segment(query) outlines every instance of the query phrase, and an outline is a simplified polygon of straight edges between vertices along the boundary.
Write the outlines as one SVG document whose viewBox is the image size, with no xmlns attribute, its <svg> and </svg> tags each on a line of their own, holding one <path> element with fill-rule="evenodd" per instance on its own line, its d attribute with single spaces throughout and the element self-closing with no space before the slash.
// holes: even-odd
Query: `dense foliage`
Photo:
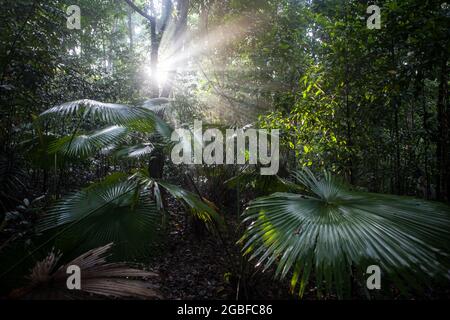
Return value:
<svg viewBox="0 0 450 320">
<path fill-rule="evenodd" d="M 41 286 L 55 280 L 57 294 L 67 295 L 60 287 L 62 269 L 75 260 L 85 265 L 92 287 L 86 292 L 116 297 L 129 296 L 151 298 L 163 296 L 139 281 L 125 281 L 128 276 L 159 278 L 158 274 L 142 270 L 170 258 L 175 246 L 190 238 L 202 247 L 215 242 L 222 257 L 219 298 L 267 298 L 260 284 L 265 284 L 263 269 L 281 279 L 281 287 L 290 279 L 291 292 L 307 298 L 362 297 L 437 297 L 448 295 L 450 223 L 450 103 L 448 98 L 450 42 L 450 4 L 437 0 L 381 0 L 374 3 L 381 8 L 381 29 L 368 29 L 367 1 L 349 0 L 0 0 L 0 274 L 0 295 L 13 298 L 42 297 Z M 170 160 L 173 130 L 181 127 L 192 133 L 194 120 L 202 120 L 205 129 L 255 128 L 280 130 L 280 169 L 277 176 L 260 176 L 259 165 L 216 164 L 176 165 Z M 365 268 L 373 263 L 381 267 L 385 281 L 380 292 L 365 290 Z M 70 4 L 81 8 L 80 30 L 67 28 Z M 110 277 L 123 289 L 122 293 L 107 286 Z M 101 268 L 100 280 L 92 275 L 90 268 Z M 139 270 L 116 262 L 140 263 Z M 159 267 L 163 274 L 171 268 Z M 108 261 L 102 256 L 109 251 Z"/>
</svg>

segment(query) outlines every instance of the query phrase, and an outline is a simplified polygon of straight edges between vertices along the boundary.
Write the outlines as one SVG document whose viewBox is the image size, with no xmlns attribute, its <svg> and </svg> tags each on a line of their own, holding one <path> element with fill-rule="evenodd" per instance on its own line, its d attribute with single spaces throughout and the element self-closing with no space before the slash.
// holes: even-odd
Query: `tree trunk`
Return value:
<svg viewBox="0 0 450 320">
<path fill-rule="evenodd" d="M 151 44 L 150 61 L 150 65 L 152 77 L 151 82 L 151 86 L 150 90 L 152 98 L 156 98 L 159 97 L 159 84 L 157 75 L 158 73 L 158 63 L 159 51 L 160 41 L 157 34 L 156 29 L 156 22 L 153 18 L 150 22 Z"/>
<path fill-rule="evenodd" d="M 448 56 L 445 52 L 441 64 L 441 71 L 439 88 L 437 105 L 438 119 L 438 127 L 437 148 L 436 153 L 438 174 L 437 175 L 437 181 L 436 192 L 439 200 L 449 201 L 450 199 L 449 188 L 450 172 L 449 154 L 450 150 L 449 141 L 450 138 L 449 133 L 449 112 L 450 114 L 448 99 L 448 72 L 449 72 L 447 64 L 448 60 Z"/>
<path fill-rule="evenodd" d="M 355 166 L 353 146 L 354 144 L 353 140 L 352 123 L 352 115 L 350 103 L 350 72 L 348 43 L 347 42 L 344 49 L 345 71 L 344 69 L 345 93 L 345 105 L 346 133 L 347 145 L 349 149 L 349 152 L 346 164 L 349 183 L 353 185 L 356 184 L 355 177 Z M 344 19 L 346 26 L 348 25 L 348 15 L 347 6 L 344 6 Z M 347 35 L 347 29 L 346 27 L 345 32 Z"/>
<path fill-rule="evenodd" d="M 175 30 L 173 38 L 172 43 L 175 47 L 173 52 L 180 52 L 184 51 L 184 39 L 185 33 L 187 29 L 187 19 L 190 0 L 178 0 L 177 3 L 177 14 L 178 18 L 176 22 Z M 176 69 L 170 70 L 168 76 L 161 93 L 161 97 L 169 97 L 172 91 L 174 81 L 177 73 Z"/>
<path fill-rule="evenodd" d="M 131 7 L 128 7 L 127 13 L 128 17 L 128 24 L 129 42 L 129 46 L 130 52 L 133 52 L 134 42 L 134 32 L 133 28 L 134 28 L 133 24 L 132 15 L 133 11 Z"/>
</svg>

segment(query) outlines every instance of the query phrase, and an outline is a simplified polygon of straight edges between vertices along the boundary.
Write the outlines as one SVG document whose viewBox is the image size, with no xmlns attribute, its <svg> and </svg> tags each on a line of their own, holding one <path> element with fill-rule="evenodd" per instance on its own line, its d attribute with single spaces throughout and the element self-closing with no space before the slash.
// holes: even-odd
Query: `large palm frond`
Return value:
<svg viewBox="0 0 450 320">
<path fill-rule="evenodd" d="M 157 114 L 159 114 L 167 109 L 167 105 L 170 101 L 169 99 L 165 98 L 155 98 L 147 100 L 143 103 L 142 107 L 152 111 Z"/>
<path fill-rule="evenodd" d="M 87 157 L 92 155 L 102 149 L 117 145 L 125 139 L 129 131 L 126 127 L 120 126 L 112 126 L 96 131 L 90 134 L 82 134 L 73 136 L 69 135 L 59 139 L 51 144 L 49 149 L 50 153 L 55 153 L 57 152 L 70 157 Z"/>
<path fill-rule="evenodd" d="M 151 143 L 140 143 L 140 144 L 129 146 L 124 146 L 119 148 L 114 152 L 114 156 L 120 158 L 138 158 L 151 154 L 155 148 L 155 145 Z"/>
<path fill-rule="evenodd" d="M 73 246 L 75 240 L 83 249 L 90 249 L 111 242 L 115 243 L 114 253 L 123 258 L 137 258 L 148 254 L 152 244 L 154 244 L 160 233 L 162 217 L 149 193 L 145 191 L 137 184 L 127 181 L 115 181 L 117 182 L 99 183 L 72 194 L 59 201 L 47 214 L 40 219 L 37 229 L 40 233 L 51 229 L 58 228 L 58 245 L 63 246 Z"/>
<path fill-rule="evenodd" d="M 52 252 L 43 260 L 37 262 L 27 277 L 30 283 L 26 286 L 18 289 L 13 290 L 10 294 L 10 298 L 35 298 L 37 299 L 52 298 L 60 299 L 65 298 L 73 298 L 75 293 L 79 291 L 68 290 L 66 283 L 68 275 L 66 272 L 69 266 L 74 265 L 80 267 L 81 291 L 111 297 L 126 297 L 157 298 L 161 297 L 153 287 L 147 282 L 142 280 L 149 278 L 153 278 L 157 276 L 155 273 L 130 267 L 122 263 L 108 263 L 106 259 L 112 247 L 112 243 L 104 246 L 90 250 L 58 268 L 58 262 L 62 256 Z"/>
<path fill-rule="evenodd" d="M 93 100 L 83 99 L 62 104 L 51 108 L 43 112 L 40 116 L 41 119 L 75 117 L 85 120 L 90 120 L 94 123 L 99 121 L 108 124 L 124 126 L 138 131 L 149 132 L 155 131 L 165 138 L 169 140 L 172 130 L 170 126 L 149 109 L 141 107 L 134 107 L 121 104 L 105 103 Z"/>
<path fill-rule="evenodd" d="M 65 103 L 51 108 L 43 112 L 40 116 L 45 118 L 50 116 L 65 117 L 71 116 L 76 117 L 80 117 L 84 119 L 91 119 L 94 121 L 100 121 L 112 124 L 126 124 L 130 122 L 142 119 L 145 115 L 142 109 L 120 104 L 109 103 L 105 103 L 93 100 L 85 99 Z"/>
<path fill-rule="evenodd" d="M 218 213 L 218 208 L 212 202 L 197 194 L 180 187 L 167 182 L 155 179 L 150 176 L 148 170 L 143 169 L 138 171 L 130 177 L 130 181 L 136 181 L 146 189 L 151 191 L 156 201 L 158 208 L 163 209 L 162 195 L 161 190 L 168 192 L 171 196 L 180 201 L 188 208 L 189 212 L 204 222 L 209 227 L 215 227 L 222 228 L 224 225 L 223 217 Z"/>
<path fill-rule="evenodd" d="M 182 202 L 189 210 L 192 214 L 204 222 L 208 226 L 212 226 L 220 228 L 223 227 L 224 222 L 222 217 L 218 212 L 218 208 L 210 201 L 204 198 L 199 195 L 180 187 L 161 180 L 157 180 L 149 176 L 148 170 L 140 170 L 130 177 L 130 181 L 136 181 L 146 189 L 151 190 L 157 203 L 158 208 L 163 209 L 161 189 L 163 189 L 176 199 Z"/>
<path fill-rule="evenodd" d="M 212 225 L 219 228 L 223 227 L 223 219 L 217 211 L 218 211 L 217 207 L 210 201 L 198 195 L 175 185 L 166 182 L 158 181 L 157 183 L 167 191 L 175 198 L 182 201 L 189 208 L 191 213 L 209 226 Z"/>
<path fill-rule="evenodd" d="M 291 283 L 293 290 L 299 284 L 299 295 L 303 295 L 307 282 L 311 275 L 315 275 L 316 285 L 330 290 L 334 288 L 340 298 L 348 294 L 353 271 L 365 272 L 364 266 L 379 265 L 384 275 L 388 275 L 399 288 L 408 285 L 422 284 L 434 279 L 443 279 L 448 282 L 450 231 L 450 210 L 446 205 L 405 197 L 351 191 L 327 174 L 320 180 L 307 170 L 293 174 L 300 185 L 310 191 L 310 194 L 276 193 L 266 197 L 261 197 L 250 203 L 244 214 L 244 221 L 250 223 L 243 238 L 244 250 L 266 268 L 277 263 L 276 275 L 282 278 L 291 272 L 292 276 Z"/>
</svg>

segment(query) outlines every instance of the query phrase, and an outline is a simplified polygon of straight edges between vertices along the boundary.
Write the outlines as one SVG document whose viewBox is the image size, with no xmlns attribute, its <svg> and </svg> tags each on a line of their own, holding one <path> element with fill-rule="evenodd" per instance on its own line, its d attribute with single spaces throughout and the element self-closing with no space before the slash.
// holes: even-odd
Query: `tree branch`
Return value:
<svg viewBox="0 0 450 320">
<path fill-rule="evenodd" d="M 132 0 L 124 0 L 126 3 L 138 13 L 142 16 L 148 20 L 152 23 L 156 22 L 155 21 L 154 17 L 148 14 L 141 9 L 137 6 L 136 6 Z"/>
<path fill-rule="evenodd" d="M 163 20 L 160 31 L 160 34 L 163 35 L 167 27 L 168 22 L 170 18 L 173 5 L 171 0 L 170 0 L 163 3 Z"/>
</svg>

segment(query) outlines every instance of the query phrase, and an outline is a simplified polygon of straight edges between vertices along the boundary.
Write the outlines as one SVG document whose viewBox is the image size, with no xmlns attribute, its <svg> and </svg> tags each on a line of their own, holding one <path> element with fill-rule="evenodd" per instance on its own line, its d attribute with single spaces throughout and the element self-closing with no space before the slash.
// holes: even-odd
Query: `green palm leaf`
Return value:
<svg viewBox="0 0 450 320">
<path fill-rule="evenodd" d="M 51 144 L 49 149 L 50 153 L 55 153 L 57 152 L 70 157 L 88 157 L 102 149 L 119 144 L 124 140 L 129 132 L 127 128 L 120 126 L 109 126 L 111 127 L 96 131 L 90 134 L 82 134 L 73 136 L 71 135 L 61 138 Z"/>
<path fill-rule="evenodd" d="M 339 297 L 343 297 L 349 292 L 352 269 L 355 265 L 360 274 L 365 271 L 364 267 L 372 264 L 379 265 L 384 274 L 388 274 L 399 287 L 439 279 L 448 279 L 450 233 L 450 209 L 445 205 L 404 197 L 350 191 L 326 173 L 323 180 L 316 179 L 309 171 L 295 173 L 296 180 L 312 194 L 305 195 L 286 193 L 277 193 L 257 199 L 251 203 L 244 213 L 244 221 L 250 223 L 242 239 L 245 253 L 251 254 L 251 258 L 259 258 L 257 263 L 267 268 L 276 263 L 276 275 L 283 279 L 288 273 L 292 273 L 291 285 L 294 290 L 299 283 L 299 295 L 302 296 L 310 275 L 314 274 L 318 286 L 326 285 L 326 289 L 330 290 L 334 287 Z"/>
<path fill-rule="evenodd" d="M 158 238 L 161 225 L 162 217 L 149 193 L 142 190 L 139 185 L 126 181 L 122 181 L 110 183 L 99 183 L 74 193 L 58 202 L 47 215 L 43 216 L 39 222 L 37 229 L 41 232 L 56 228 L 59 232 L 58 241 L 61 246 L 73 246 L 75 238 L 82 249 L 90 249 L 112 242 L 116 244 L 114 252 L 122 258 L 126 257 L 133 258 L 142 256 L 148 253 L 151 245 Z"/>
<path fill-rule="evenodd" d="M 147 170 L 140 170 L 130 177 L 130 181 L 138 181 L 138 183 L 144 185 L 146 189 L 152 190 L 158 207 L 163 209 L 162 204 L 163 203 L 160 189 L 164 189 L 176 199 L 182 201 L 189 209 L 192 214 L 201 220 L 208 226 L 213 225 L 220 228 L 224 225 L 223 217 L 218 212 L 218 210 L 213 203 L 198 195 L 182 188 L 164 181 L 156 180 L 150 177 Z"/>
<path fill-rule="evenodd" d="M 146 111 L 148 118 L 150 118 L 154 126 L 154 130 L 164 139 L 166 143 L 170 141 L 173 130 L 168 124 L 154 113 L 154 112 L 150 111 Z"/>
<path fill-rule="evenodd" d="M 120 104 L 106 103 L 88 99 L 79 100 L 65 103 L 61 105 L 53 107 L 45 111 L 41 115 L 43 118 L 51 116 L 66 117 L 71 116 L 80 117 L 84 119 L 91 119 L 94 121 L 100 121 L 113 124 L 126 124 L 130 122 L 139 120 L 145 117 L 145 113 L 142 109 Z"/>
<path fill-rule="evenodd" d="M 197 195 L 182 188 L 165 182 L 158 181 L 157 183 L 167 191 L 175 198 L 182 201 L 190 208 L 192 213 L 207 224 L 215 223 L 219 227 L 223 226 L 223 219 L 218 213 L 211 202 L 201 198 Z"/>
<path fill-rule="evenodd" d="M 154 149 L 155 148 L 153 144 L 149 143 L 142 143 L 132 146 L 125 146 L 118 149 L 114 154 L 116 157 L 120 158 L 124 157 L 129 158 L 139 158 L 146 155 L 151 154 Z"/>
<path fill-rule="evenodd" d="M 133 107 L 121 104 L 105 103 L 93 100 L 84 99 L 65 103 L 61 105 L 53 107 L 43 112 L 40 116 L 43 120 L 54 117 L 64 118 L 69 117 L 78 117 L 84 120 L 89 120 L 95 123 L 99 121 L 110 124 L 125 126 L 130 129 L 145 132 L 151 132 L 155 131 L 165 138 L 169 140 L 173 129 L 152 111 L 147 108 L 141 107 Z"/>
<path fill-rule="evenodd" d="M 155 99 L 150 99 L 145 101 L 142 106 L 142 107 L 157 113 L 164 111 L 167 107 L 167 105 L 170 101 L 169 99 L 165 98 L 153 98 Z"/>
</svg>

